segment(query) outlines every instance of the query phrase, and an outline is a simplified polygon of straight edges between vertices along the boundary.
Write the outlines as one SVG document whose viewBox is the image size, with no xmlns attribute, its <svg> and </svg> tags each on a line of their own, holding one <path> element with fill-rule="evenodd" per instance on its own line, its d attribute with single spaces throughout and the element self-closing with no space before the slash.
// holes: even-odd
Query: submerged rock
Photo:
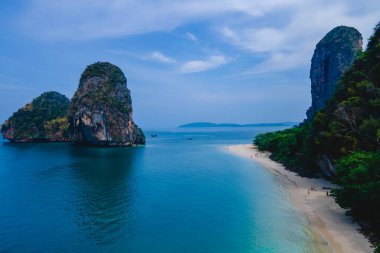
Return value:
<svg viewBox="0 0 380 253">
<path fill-rule="evenodd" d="M 127 81 L 121 69 L 111 63 L 105 62 L 98 62 L 88 66 L 82 74 L 80 79 L 79 86 L 71 101 L 69 109 L 70 129 L 72 139 L 76 144 L 110 146 L 127 146 L 139 144 L 145 144 L 145 137 L 141 129 L 134 123 L 133 118 L 132 102 L 129 89 L 127 87 Z"/>
<path fill-rule="evenodd" d="M 308 120 L 312 119 L 316 112 L 324 108 L 327 102 L 335 91 L 337 82 L 343 73 L 350 67 L 357 55 L 362 49 L 363 40 L 361 35 L 355 28 L 344 26 L 338 26 L 326 34 L 316 46 L 311 62 L 310 76 L 311 82 L 312 105 L 311 106 L 306 113 Z"/>
<path fill-rule="evenodd" d="M 69 141 L 70 139 L 68 128 L 67 112 L 69 104 L 69 99 L 65 96 L 57 92 L 52 91 L 50 92 L 45 92 L 31 102 L 27 104 L 16 112 L 7 120 L 3 124 L 1 128 L 1 132 L 4 138 L 12 142 L 54 142 Z"/>
</svg>

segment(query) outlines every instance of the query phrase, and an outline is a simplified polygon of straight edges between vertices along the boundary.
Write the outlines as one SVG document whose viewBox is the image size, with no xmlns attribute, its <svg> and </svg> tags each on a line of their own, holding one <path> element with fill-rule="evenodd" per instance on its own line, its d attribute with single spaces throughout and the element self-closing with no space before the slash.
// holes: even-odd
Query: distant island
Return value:
<svg viewBox="0 0 380 253">
<path fill-rule="evenodd" d="M 183 124 L 185 125 L 181 125 L 177 128 L 196 128 L 215 127 L 258 127 L 263 126 L 261 127 L 276 126 L 294 126 L 299 124 L 299 122 L 286 122 L 270 123 L 266 123 L 246 124 L 226 123 L 220 123 L 200 122 L 192 122 L 194 123 Z"/>
</svg>

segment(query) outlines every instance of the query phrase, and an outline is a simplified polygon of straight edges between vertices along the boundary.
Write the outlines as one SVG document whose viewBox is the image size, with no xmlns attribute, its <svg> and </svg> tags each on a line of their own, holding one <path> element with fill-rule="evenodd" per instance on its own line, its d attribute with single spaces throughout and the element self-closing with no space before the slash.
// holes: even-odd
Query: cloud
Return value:
<svg viewBox="0 0 380 253">
<path fill-rule="evenodd" d="M 307 57 L 305 57 L 304 52 L 296 52 L 288 53 L 276 52 L 271 54 L 262 62 L 257 65 L 251 70 L 246 72 L 245 74 L 259 74 L 271 72 L 274 72 L 290 70 L 296 68 L 300 66 L 306 66 L 305 62 L 309 62 L 311 60 Z"/>
<path fill-rule="evenodd" d="M 245 74 L 261 73 L 294 69 L 310 65 L 310 61 L 316 44 L 325 34 L 333 28 L 340 25 L 352 26 L 358 29 L 362 34 L 365 42 L 372 32 L 372 28 L 379 20 L 380 12 L 379 8 L 370 10 L 375 1 L 368 1 L 367 5 L 363 5 L 361 10 L 357 9 L 355 2 L 337 0 L 333 2 L 311 0 L 306 2 L 296 1 L 287 10 L 287 14 L 283 22 L 255 26 L 249 26 L 239 23 L 229 24 L 216 28 L 222 39 L 228 43 L 237 47 L 244 51 L 261 57 L 262 61 Z M 267 13 L 267 19 L 270 19 L 272 13 Z"/>
<path fill-rule="evenodd" d="M 187 32 L 186 35 L 188 39 L 196 43 L 198 43 L 198 38 L 193 34 L 189 32 Z"/>
<path fill-rule="evenodd" d="M 116 49 L 110 49 L 106 51 L 119 56 L 132 56 L 137 59 L 145 61 L 149 60 L 150 61 L 155 61 L 167 64 L 171 64 L 178 67 L 178 73 L 184 73 L 201 72 L 217 68 L 229 62 L 231 60 L 223 55 L 213 55 L 209 57 L 205 60 L 197 60 L 183 61 L 175 59 L 165 55 L 159 51 L 155 51 L 148 54 L 136 54 L 126 50 Z M 143 73 L 147 72 L 145 68 L 142 74 L 140 71 L 139 75 L 142 75 L 141 78 L 146 78 Z M 155 75 L 161 75 L 162 73 L 155 72 Z M 149 69 L 149 72 L 153 72 L 153 69 Z M 165 83 L 173 81 L 169 79 Z M 170 73 L 173 74 L 173 70 L 170 70 Z M 168 72 L 164 75 L 167 76 Z M 130 68 L 131 66 L 127 67 Z"/>
<path fill-rule="evenodd" d="M 202 24 L 202 26 L 214 27 L 221 39 L 219 46 L 224 42 L 255 57 L 260 57 L 261 62 L 257 66 L 256 72 L 280 71 L 308 66 L 315 44 L 330 30 L 337 25 L 347 25 L 355 27 L 363 34 L 363 38 L 367 39 L 372 32 L 373 26 L 379 21 L 380 11 L 378 0 L 359 1 L 355 0 L 269 0 L 265 1 L 255 0 L 201 0 L 181 1 L 159 0 L 69 0 L 61 1 L 39 0 L 31 0 L 29 4 L 25 6 L 16 18 L 10 20 L 16 26 L 15 30 L 23 32 L 27 35 L 39 40 L 62 41 L 87 41 L 97 39 L 119 38 L 125 36 L 154 32 L 170 31 L 187 24 Z M 173 59 L 155 51 L 149 58 L 165 63 L 173 63 Z M 191 69 L 198 69 L 190 66 L 198 66 L 202 69 L 209 65 L 209 61 L 193 61 L 182 66 Z M 199 39 L 193 33 L 187 32 L 186 38 L 197 43 Z"/>
<path fill-rule="evenodd" d="M 172 64 L 172 63 L 176 63 L 176 60 L 167 56 L 166 56 L 160 52 L 156 51 L 150 54 L 150 58 L 156 61 L 163 63 Z"/>
<path fill-rule="evenodd" d="M 40 0 L 31 0 L 16 20 L 18 26 L 26 33 L 38 39 L 57 40 L 87 40 L 101 38 L 110 38 L 156 31 L 168 31 L 184 24 L 196 21 L 219 19 L 224 19 L 227 15 L 239 13 L 248 15 L 252 17 L 260 17 L 273 10 L 290 6 L 302 0 L 273 0 L 269 1 L 223 0 L 203 0 L 181 1 L 161 0 L 142 0 L 138 1 L 132 0 L 68 0 L 62 1 Z"/>
<path fill-rule="evenodd" d="M 138 53 L 122 49 L 107 49 L 107 52 L 118 56 L 131 56 L 138 59 L 146 61 L 148 60 L 150 61 L 154 61 L 167 64 L 173 64 L 177 63 L 177 60 L 164 54 L 159 51 L 154 51 L 150 53 L 144 53 L 146 54 Z"/>
<path fill-rule="evenodd" d="M 221 55 L 215 55 L 217 56 L 212 56 L 210 57 L 206 60 L 195 60 L 189 61 L 185 63 L 180 67 L 180 71 L 184 73 L 200 72 L 208 70 L 217 68 L 227 63 L 229 61 L 228 60 L 225 56 Z"/>
</svg>

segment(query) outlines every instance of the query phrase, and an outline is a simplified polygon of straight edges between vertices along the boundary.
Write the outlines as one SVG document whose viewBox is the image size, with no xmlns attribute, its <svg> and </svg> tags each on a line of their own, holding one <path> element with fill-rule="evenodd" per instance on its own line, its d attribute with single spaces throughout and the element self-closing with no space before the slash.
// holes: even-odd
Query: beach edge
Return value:
<svg viewBox="0 0 380 253">
<path fill-rule="evenodd" d="M 308 227 L 313 235 L 311 236 L 316 247 L 321 252 L 348 253 L 370 253 L 374 251 L 370 243 L 364 235 L 359 232 L 360 226 L 352 221 L 349 217 L 345 215 L 345 210 L 341 208 L 329 194 L 329 189 L 339 187 L 328 181 L 321 178 L 309 178 L 298 176 L 296 173 L 286 170 L 284 166 L 274 161 L 269 158 L 270 152 L 260 152 L 257 147 L 250 144 L 241 144 L 235 145 L 224 146 L 229 153 L 252 160 L 271 172 L 278 180 L 289 196 L 291 201 L 298 212 L 305 217 Z"/>
</svg>

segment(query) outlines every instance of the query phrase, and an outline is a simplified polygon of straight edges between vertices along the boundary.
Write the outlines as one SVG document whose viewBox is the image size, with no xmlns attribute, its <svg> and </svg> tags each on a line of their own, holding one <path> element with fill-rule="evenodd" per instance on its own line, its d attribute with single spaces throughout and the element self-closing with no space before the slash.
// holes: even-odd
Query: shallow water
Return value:
<svg viewBox="0 0 380 253">
<path fill-rule="evenodd" d="M 261 132 L 280 129 L 273 127 L 247 128 L 174 129 L 146 131 L 148 144 L 144 147 L 122 148 L 94 148 L 76 147 L 66 143 L 46 144 L 22 144 L 0 143 L 0 252 L 142 252 L 185 253 L 205 252 L 209 253 L 282 252 L 311 252 L 312 243 L 302 217 L 297 214 L 289 201 L 286 193 L 269 172 L 249 160 L 228 154 L 223 147 L 228 144 L 249 143 L 254 135 Z M 151 133 L 158 134 L 156 138 L 149 137 Z"/>
</svg>

